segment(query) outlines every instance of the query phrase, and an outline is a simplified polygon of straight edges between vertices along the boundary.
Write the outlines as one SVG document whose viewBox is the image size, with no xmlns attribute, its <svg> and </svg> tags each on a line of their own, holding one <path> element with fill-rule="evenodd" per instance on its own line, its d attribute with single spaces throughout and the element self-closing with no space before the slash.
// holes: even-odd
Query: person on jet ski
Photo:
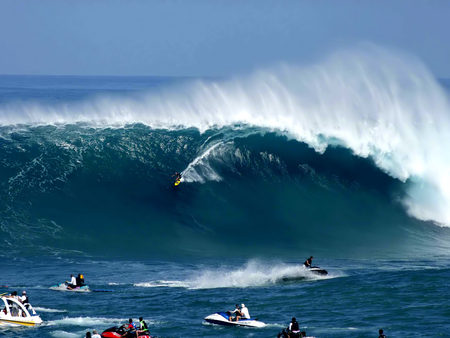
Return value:
<svg viewBox="0 0 450 338">
<path fill-rule="evenodd" d="M 70 282 L 71 283 L 67 282 L 66 281 L 67 287 L 69 290 L 73 289 L 77 287 L 77 281 L 75 277 L 74 277 L 72 273 L 70 276 L 71 277 Z"/>
<path fill-rule="evenodd" d="M 82 274 L 78 274 L 78 276 L 76 278 L 76 285 L 79 287 L 81 287 L 85 285 L 84 276 Z"/>
<path fill-rule="evenodd" d="M 312 267 L 312 262 L 313 256 L 311 256 L 307 259 L 305 259 L 307 260 L 303 263 L 305 267 L 310 268 Z"/>
<path fill-rule="evenodd" d="M 149 335 L 150 333 L 148 327 L 146 323 L 143 319 L 143 317 L 139 317 L 139 320 L 140 328 L 137 332 L 137 336 L 138 335 L 141 333 L 143 333 Z"/>
<path fill-rule="evenodd" d="M 290 335 L 290 336 L 295 337 L 299 337 L 300 333 L 299 323 L 297 322 L 295 317 L 293 317 L 291 322 L 289 325 L 288 331 Z"/>
<path fill-rule="evenodd" d="M 230 313 L 229 321 L 237 321 L 241 318 L 242 314 L 239 308 L 239 305 L 237 304 L 236 303 L 235 308 L 232 312 L 231 310 Z"/>
<path fill-rule="evenodd" d="M 244 305 L 246 304 L 241 304 L 240 313 L 241 311 L 242 318 L 246 319 L 250 319 L 250 316 L 248 308 Z"/>
<path fill-rule="evenodd" d="M 137 338 L 137 327 L 136 325 L 130 317 L 129 322 L 127 329 L 126 336 L 130 336 L 131 337 L 135 335 Z"/>
</svg>

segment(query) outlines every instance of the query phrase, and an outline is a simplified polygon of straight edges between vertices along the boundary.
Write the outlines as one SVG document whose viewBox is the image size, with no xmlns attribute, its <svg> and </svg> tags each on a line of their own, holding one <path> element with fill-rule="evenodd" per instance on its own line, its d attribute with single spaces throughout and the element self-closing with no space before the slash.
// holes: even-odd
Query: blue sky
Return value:
<svg viewBox="0 0 450 338">
<path fill-rule="evenodd" d="M 337 1 L 314 0 L 282 1 L 258 0 L 253 1 L 221 0 L 196 1 L 180 0 L 143 1 L 133 0 L 42 0 L 38 1 L 0 0 L 0 74 L 148 75 L 191 76 L 219 76 L 243 73 L 282 62 L 301 64 L 313 62 L 334 50 L 353 46 L 360 42 L 371 42 L 381 46 L 397 48 L 417 56 L 439 77 L 450 77 L 450 1 L 419 0 L 415 1 Z"/>
</svg>

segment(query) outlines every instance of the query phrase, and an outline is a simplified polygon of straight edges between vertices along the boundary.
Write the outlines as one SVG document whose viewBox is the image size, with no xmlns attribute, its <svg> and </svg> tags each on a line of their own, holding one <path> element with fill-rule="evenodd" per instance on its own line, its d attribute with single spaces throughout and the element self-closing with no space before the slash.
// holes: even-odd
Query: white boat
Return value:
<svg viewBox="0 0 450 338">
<path fill-rule="evenodd" d="M 266 326 L 266 324 L 262 322 L 252 318 L 248 319 L 243 318 L 238 320 L 239 321 L 230 321 L 230 316 L 228 313 L 224 312 L 218 312 L 205 317 L 204 319 L 206 322 L 219 325 L 232 326 L 239 326 L 250 327 L 261 328 Z"/>
<path fill-rule="evenodd" d="M 66 283 L 60 283 L 62 284 L 51 286 L 50 288 L 51 290 L 60 291 L 82 292 L 89 292 L 91 291 L 88 285 L 85 285 L 80 287 L 72 288 L 68 288 L 68 284 Z"/>
<path fill-rule="evenodd" d="M 26 306 L 20 302 L 20 300 L 15 297 L 7 296 L 2 296 L 1 299 L 0 306 L 3 308 L 0 308 L 0 326 L 34 326 L 38 324 L 42 323 L 42 319 L 37 314 L 31 305 L 32 304 L 26 304 Z"/>
</svg>

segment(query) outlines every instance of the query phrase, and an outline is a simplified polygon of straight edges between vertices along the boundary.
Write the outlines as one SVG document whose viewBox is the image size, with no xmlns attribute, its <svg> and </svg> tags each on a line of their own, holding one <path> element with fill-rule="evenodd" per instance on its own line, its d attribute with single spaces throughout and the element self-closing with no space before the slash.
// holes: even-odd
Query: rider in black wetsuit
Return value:
<svg viewBox="0 0 450 338">
<path fill-rule="evenodd" d="M 306 266 L 304 267 L 311 268 L 312 266 L 312 262 L 313 256 L 310 256 L 303 264 Z"/>
</svg>

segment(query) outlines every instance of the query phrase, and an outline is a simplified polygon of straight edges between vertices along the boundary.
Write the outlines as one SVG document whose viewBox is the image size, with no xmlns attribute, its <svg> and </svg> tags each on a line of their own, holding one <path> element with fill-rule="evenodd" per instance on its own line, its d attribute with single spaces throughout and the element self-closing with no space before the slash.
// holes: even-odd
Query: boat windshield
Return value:
<svg viewBox="0 0 450 338">
<path fill-rule="evenodd" d="M 15 298 L 9 297 L 2 297 L 2 299 L 4 307 L 1 314 L 4 315 L 8 315 L 14 317 L 30 317 L 30 313 L 31 311 L 34 315 L 35 313 L 34 308 L 33 310 L 30 304 L 29 307 L 30 312 L 28 311 L 26 307 L 20 301 Z"/>
</svg>

